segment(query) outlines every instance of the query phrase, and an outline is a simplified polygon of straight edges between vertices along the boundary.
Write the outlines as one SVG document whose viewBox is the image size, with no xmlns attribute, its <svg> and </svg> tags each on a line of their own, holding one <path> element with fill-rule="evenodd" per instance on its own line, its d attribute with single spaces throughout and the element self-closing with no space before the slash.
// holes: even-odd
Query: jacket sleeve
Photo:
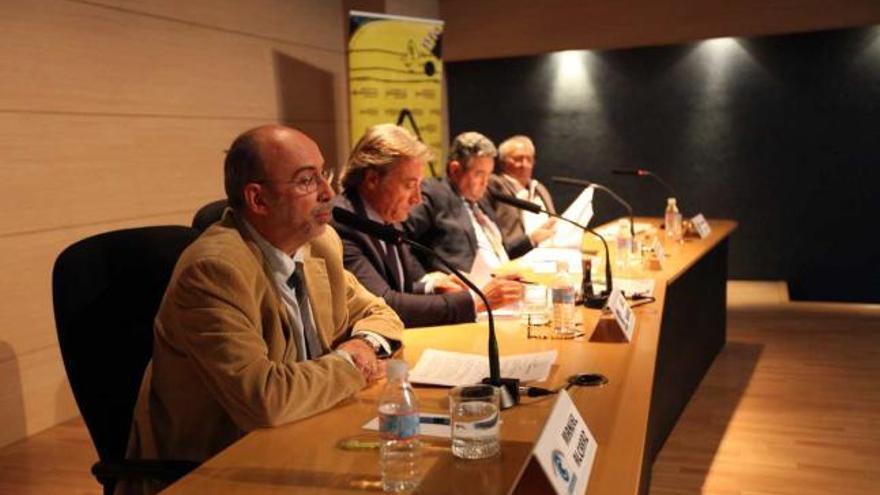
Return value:
<svg viewBox="0 0 880 495">
<path fill-rule="evenodd" d="M 383 299 L 400 317 L 407 328 L 469 322 L 473 322 L 476 316 L 473 301 L 469 292 L 463 291 L 445 294 L 413 294 L 393 290 L 385 278 L 369 260 L 357 241 L 345 238 L 343 242 L 345 268 L 356 277 L 367 290 Z"/>
<path fill-rule="evenodd" d="M 161 325 L 163 329 L 174 328 L 175 344 L 188 358 L 217 402 L 226 410 L 238 427 L 245 431 L 282 424 L 315 414 L 331 407 L 361 389 L 365 384 L 361 374 L 342 357 L 332 353 L 315 360 L 299 362 L 287 362 L 270 359 L 267 345 L 263 337 L 260 299 L 254 296 L 254 274 L 245 272 L 225 259 L 210 258 L 200 260 L 184 268 L 166 297 L 175 308 Z"/>
</svg>

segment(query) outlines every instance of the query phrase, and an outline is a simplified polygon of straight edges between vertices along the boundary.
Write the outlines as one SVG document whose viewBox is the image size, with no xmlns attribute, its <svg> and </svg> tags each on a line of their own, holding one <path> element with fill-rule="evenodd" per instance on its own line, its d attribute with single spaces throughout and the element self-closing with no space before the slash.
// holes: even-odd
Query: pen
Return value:
<svg viewBox="0 0 880 495">
<path fill-rule="evenodd" d="M 535 282 L 519 278 L 508 278 L 508 280 L 511 280 L 522 284 L 531 285 L 537 285 L 537 283 Z M 491 274 L 492 279 L 493 278 L 500 278 L 495 274 Z"/>
</svg>

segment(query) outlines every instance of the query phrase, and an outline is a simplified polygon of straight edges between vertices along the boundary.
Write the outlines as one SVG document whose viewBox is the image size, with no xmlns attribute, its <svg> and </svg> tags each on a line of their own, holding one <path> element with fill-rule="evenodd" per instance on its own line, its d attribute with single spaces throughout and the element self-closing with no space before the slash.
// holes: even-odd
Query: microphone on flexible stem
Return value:
<svg viewBox="0 0 880 495">
<path fill-rule="evenodd" d="M 630 219 L 630 226 L 631 236 L 633 240 L 633 246 L 635 246 L 635 242 L 634 219 L 633 210 L 630 204 L 610 189 L 603 185 L 585 180 L 557 176 L 552 178 L 553 182 L 584 187 L 593 187 L 604 191 L 627 209 Z"/>
<path fill-rule="evenodd" d="M 515 405 L 519 402 L 519 380 L 512 378 L 502 378 L 500 372 L 500 364 L 498 347 L 494 324 L 494 318 L 490 304 L 482 291 L 456 268 L 432 249 L 406 237 L 404 233 L 389 225 L 385 225 L 360 216 L 350 211 L 334 206 L 332 213 L 334 221 L 370 236 L 395 245 L 406 244 L 418 251 L 436 258 L 481 298 L 486 308 L 489 329 L 488 346 L 488 355 L 490 376 L 482 382 L 498 387 L 501 392 L 501 405 L 504 410 Z"/>
<path fill-rule="evenodd" d="M 666 188 L 669 193 L 669 197 L 676 197 L 675 191 L 673 189 L 670 184 L 657 174 L 645 169 L 615 169 L 611 172 L 616 175 L 631 175 L 639 177 L 643 177 L 647 176 L 652 178 L 664 187 Z"/>
<path fill-rule="evenodd" d="M 604 308 L 613 288 L 610 255 L 606 240 L 599 234 L 592 229 L 571 220 L 559 214 L 548 211 L 533 203 L 511 196 L 490 191 L 489 194 L 495 201 L 509 205 L 513 207 L 534 213 L 543 213 L 562 220 L 579 228 L 599 238 L 604 246 L 606 258 L 605 270 L 606 280 L 606 290 L 599 294 L 589 293 L 584 293 L 584 302 L 587 307 L 597 309 Z M 590 273 L 583 273 L 584 277 L 590 277 Z M 591 283 L 589 287 L 593 287 Z"/>
</svg>

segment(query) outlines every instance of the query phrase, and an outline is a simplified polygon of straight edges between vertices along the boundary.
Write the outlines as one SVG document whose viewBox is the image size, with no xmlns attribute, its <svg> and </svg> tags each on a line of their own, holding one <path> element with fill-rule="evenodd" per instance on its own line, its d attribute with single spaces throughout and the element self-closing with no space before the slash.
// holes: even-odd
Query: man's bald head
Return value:
<svg viewBox="0 0 880 495">
<path fill-rule="evenodd" d="M 244 132 L 235 139 L 227 153 L 224 165 L 224 184 L 229 206 L 237 210 L 242 210 L 244 206 L 244 188 L 248 183 L 266 180 L 267 168 L 285 153 L 294 157 L 302 158 L 318 149 L 317 144 L 305 134 L 295 129 L 275 124 L 271 124 L 254 128 Z"/>
</svg>

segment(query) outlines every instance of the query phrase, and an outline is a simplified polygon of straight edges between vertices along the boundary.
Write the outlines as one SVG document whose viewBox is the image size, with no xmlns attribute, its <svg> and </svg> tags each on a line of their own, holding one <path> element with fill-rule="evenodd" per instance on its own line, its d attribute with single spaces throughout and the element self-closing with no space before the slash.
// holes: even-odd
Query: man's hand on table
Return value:
<svg viewBox="0 0 880 495">
<path fill-rule="evenodd" d="M 355 338 L 344 342 L 336 348 L 346 352 L 350 355 L 355 366 L 367 382 L 372 383 L 385 377 L 385 362 L 378 359 L 376 353 L 370 344 L 360 338 Z"/>
</svg>

